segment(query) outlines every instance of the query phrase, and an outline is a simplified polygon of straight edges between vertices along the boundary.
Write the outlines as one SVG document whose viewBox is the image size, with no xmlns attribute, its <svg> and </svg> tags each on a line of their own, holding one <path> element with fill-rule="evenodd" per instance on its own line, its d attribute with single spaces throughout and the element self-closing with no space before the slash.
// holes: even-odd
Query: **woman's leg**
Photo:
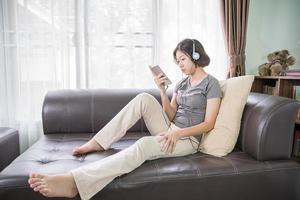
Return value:
<svg viewBox="0 0 300 200">
<path fill-rule="evenodd" d="M 115 178 L 122 175 L 130 172 L 140 166 L 144 161 L 149 160 L 155 159 L 163 157 L 172 157 L 188 155 L 196 152 L 191 143 L 188 139 L 184 140 L 179 140 L 176 145 L 174 152 L 170 154 L 161 151 L 161 144 L 157 141 L 161 136 L 147 136 L 138 140 L 136 143 L 120 152 L 96 162 L 87 165 L 77 169 L 71 171 L 75 180 L 77 188 L 82 199 L 89 199 L 102 189 Z"/>
<path fill-rule="evenodd" d="M 124 136 L 127 130 L 132 127 L 142 116 L 144 120 L 148 129 L 152 135 L 156 135 L 159 133 L 168 129 L 170 125 L 170 122 L 167 116 L 163 110 L 160 104 L 152 95 L 145 93 L 141 93 L 128 103 L 114 118 L 104 127 L 89 141 L 85 144 L 78 148 L 74 149 L 73 154 L 76 155 L 90 152 L 95 151 L 100 151 L 106 149 L 108 149 L 111 144 L 117 141 Z"/>
</svg>

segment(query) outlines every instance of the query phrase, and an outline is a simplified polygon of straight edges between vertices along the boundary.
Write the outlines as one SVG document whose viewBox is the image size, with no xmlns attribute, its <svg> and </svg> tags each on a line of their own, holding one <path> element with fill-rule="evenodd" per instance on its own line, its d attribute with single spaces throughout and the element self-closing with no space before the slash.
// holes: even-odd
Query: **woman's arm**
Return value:
<svg viewBox="0 0 300 200">
<path fill-rule="evenodd" d="M 166 93 L 164 92 L 166 91 L 160 91 L 161 98 L 162 102 L 163 109 L 167 115 L 170 121 L 172 121 L 174 119 L 177 109 L 176 96 L 178 95 L 175 93 L 173 93 L 171 103 Z"/>
<path fill-rule="evenodd" d="M 162 145 L 162 150 L 166 152 L 173 152 L 174 149 L 178 140 L 183 137 L 194 136 L 209 132 L 209 131 L 213 129 L 218 114 L 221 101 L 221 100 L 222 99 L 218 98 L 207 99 L 207 104 L 206 113 L 204 121 L 196 125 L 178 130 L 169 132 L 163 132 L 160 134 L 162 137 L 159 142 L 164 142 Z"/>
<path fill-rule="evenodd" d="M 159 76 L 155 76 L 154 80 L 156 84 L 160 90 L 160 94 L 162 102 L 163 109 L 164 111 L 167 115 L 170 121 L 172 121 L 175 116 L 177 109 L 176 96 L 178 95 L 175 93 L 174 92 L 172 98 L 171 103 L 167 95 L 165 90 L 164 83 L 166 81 L 166 77 L 162 74 L 157 75 Z"/>
</svg>

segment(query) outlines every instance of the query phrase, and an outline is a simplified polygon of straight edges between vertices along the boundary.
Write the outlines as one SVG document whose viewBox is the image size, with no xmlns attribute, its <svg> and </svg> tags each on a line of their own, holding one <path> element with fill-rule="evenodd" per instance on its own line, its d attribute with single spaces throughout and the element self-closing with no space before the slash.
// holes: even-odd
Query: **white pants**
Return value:
<svg viewBox="0 0 300 200">
<path fill-rule="evenodd" d="M 115 154 L 71 171 L 80 195 L 83 200 L 89 199 L 101 190 L 115 178 L 119 176 L 130 172 L 141 165 L 144 161 L 165 157 L 172 157 L 188 155 L 196 152 L 197 144 L 194 144 L 187 138 L 179 140 L 176 145 L 175 150 L 171 153 L 166 153 L 161 151 L 161 145 L 158 141 L 159 136 L 155 136 L 162 132 L 179 129 L 179 128 L 169 121 L 167 116 L 158 101 L 152 96 L 146 93 L 143 93 L 138 95 L 123 108 L 109 123 L 94 136 L 94 138 L 104 149 L 108 149 L 111 144 L 117 141 L 124 136 L 127 130 L 137 122 L 137 120 L 143 117 L 147 127 L 152 136 L 146 136 L 141 138 L 131 146 Z M 192 141 L 197 141 L 194 137 Z"/>
</svg>

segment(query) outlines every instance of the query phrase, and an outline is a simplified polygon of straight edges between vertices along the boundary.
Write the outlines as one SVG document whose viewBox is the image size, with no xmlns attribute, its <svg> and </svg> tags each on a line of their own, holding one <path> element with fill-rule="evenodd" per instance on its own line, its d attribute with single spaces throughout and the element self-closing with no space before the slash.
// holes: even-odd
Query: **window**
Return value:
<svg viewBox="0 0 300 200">
<path fill-rule="evenodd" d="M 122 1 L 116 0 L 106 0 L 102 1 L 88 1 L 87 4 L 87 29 L 87 38 L 88 76 L 88 87 L 95 88 L 103 87 L 114 88 L 131 88 L 137 87 L 141 88 L 149 86 L 152 77 L 149 73 L 147 66 L 153 62 L 153 0 L 126 0 Z"/>
<path fill-rule="evenodd" d="M 0 126 L 11 126 L 19 129 L 21 136 L 21 149 L 23 150 L 32 143 L 42 134 L 41 115 L 42 102 L 47 91 L 54 89 L 73 88 L 156 88 L 148 64 L 159 64 L 171 79 L 174 86 L 183 76 L 173 61 L 172 53 L 174 48 L 179 41 L 187 37 L 200 39 L 211 58 L 211 64 L 206 70 L 220 79 L 225 78 L 226 65 L 225 50 L 222 34 L 219 24 L 217 0 L 93 0 L 0 0 L 0 6 L 1 12 L 0 21 Z"/>
</svg>

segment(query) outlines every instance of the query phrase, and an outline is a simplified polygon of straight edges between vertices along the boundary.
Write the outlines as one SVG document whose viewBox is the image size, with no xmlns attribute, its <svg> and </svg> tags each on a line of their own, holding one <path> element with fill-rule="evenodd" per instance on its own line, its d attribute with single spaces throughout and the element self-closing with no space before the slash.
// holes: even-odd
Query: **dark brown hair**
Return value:
<svg viewBox="0 0 300 200">
<path fill-rule="evenodd" d="M 178 44 L 174 50 L 173 53 L 173 57 L 176 63 L 177 63 L 176 57 L 176 53 L 179 49 L 181 51 L 188 56 L 189 56 L 194 63 L 195 64 L 202 67 L 208 66 L 210 62 L 210 58 L 209 57 L 206 53 L 202 45 L 198 40 L 194 39 L 185 39 L 178 43 Z M 200 54 L 200 58 L 198 60 L 194 60 L 192 57 L 193 51 L 193 43 L 194 41 L 195 48 L 195 52 L 199 53 Z"/>
</svg>

